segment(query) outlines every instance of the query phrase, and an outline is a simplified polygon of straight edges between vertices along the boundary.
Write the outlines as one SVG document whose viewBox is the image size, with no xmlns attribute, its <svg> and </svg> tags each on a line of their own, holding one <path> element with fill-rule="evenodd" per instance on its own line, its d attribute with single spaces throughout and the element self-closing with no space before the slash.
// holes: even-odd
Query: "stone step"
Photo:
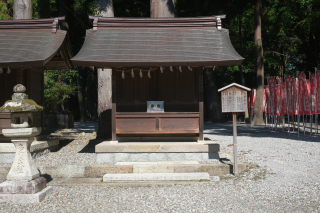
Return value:
<svg viewBox="0 0 320 213">
<path fill-rule="evenodd" d="M 124 174 L 105 174 L 103 177 L 103 181 L 106 182 L 127 181 L 210 181 L 210 175 L 206 172 L 201 172 L 199 173 L 146 173 L 136 174 L 132 173 Z"/>
<path fill-rule="evenodd" d="M 50 166 L 46 166 L 41 166 L 37 167 L 41 174 L 45 176 L 49 176 L 53 178 L 101 178 L 104 174 L 128 173 L 132 174 L 134 171 L 137 173 L 145 172 L 143 173 L 152 173 L 151 171 L 155 170 L 160 172 L 157 167 L 152 168 L 144 166 L 165 166 L 163 165 L 104 165 L 93 165 L 89 166 L 77 165 L 72 165 Z M 173 169 L 173 173 L 193 173 L 204 172 L 209 173 L 210 176 L 220 176 L 232 173 L 233 168 L 232 164 L 224 164 L 220 163 L 218 164 L 193 164 L 185 165 L 181 164 L 175 165 L 164 165 L 168 167 L 161 169 L 167 169 L 161 171 L 167 173 Z M 0 178 L 5 179 L 11 167 L 6 165 L 7 166 L 0 166 Z M 246 164 L 238 164 L 238 172 L 242 171 L 246 169 Z"/>
<path fill-rule="evenodd" d="M 114 165 L 170 165 L 187 164 L 199 164 L 199 162 L 197 161 L 161 161 L 157 162 L 118 162 Z"/>
</svg>

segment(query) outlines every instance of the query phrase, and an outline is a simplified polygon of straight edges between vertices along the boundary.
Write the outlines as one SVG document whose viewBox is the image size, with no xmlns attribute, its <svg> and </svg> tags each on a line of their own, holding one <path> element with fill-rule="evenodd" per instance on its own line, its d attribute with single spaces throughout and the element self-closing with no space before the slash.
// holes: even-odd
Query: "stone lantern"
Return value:
<svg viewBox="0 0 320 213">
<path fill-rule="evenodd" d="M 14 161 L 7 176 L 7 180 L 0 184 L 0 202 L 21 203 L 31 203 L 40 202 L 52 188 L 50 187 L 46 187 L 46 178 L 41 177 L 30 154 L 30 148 L 35 136 L 41 133 L 41 127 L 36 127 L 32 126 L 33 116 L 32 112 L 37 111 L 42 111 L 43 107 L 37 105 L 37 103 L 30 99 L 28 99 L 28 95 L 25 93 L 26 89 L 22 84 L 14 86 L 14 93 L 11 100 L 7 101 L 0 109 L 0 112 L 11 112 L 11 125 L 12 129 L 3 129 L 2 132 L 5 137 L 9 137 L 15 146 L 16 151 Z"/>
</svg>

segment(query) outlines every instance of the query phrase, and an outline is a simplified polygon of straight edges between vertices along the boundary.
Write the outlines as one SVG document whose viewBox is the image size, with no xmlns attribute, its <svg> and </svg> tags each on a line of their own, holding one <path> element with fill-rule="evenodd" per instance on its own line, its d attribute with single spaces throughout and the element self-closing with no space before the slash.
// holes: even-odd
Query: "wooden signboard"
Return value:
<svg viewBox="0 0 320 213">
<path fill-rule="evenodd" d="M 247 91 L 245 90 L 239 89 L 238 87 L 234 86 L 231 87 L 221 92 L 222 112 L 243 112 L 247 111 L 248 106 L 247 103 Z"/>
<path fill-rule="evenodd" d="M 237 154 L 237 136 L 236 117 L 236 113 L 239 112 L 245 112 L 248 110 L 247 99 L 247 92 L 251 90 L 248 88 L 235 83 L 234 83 L 218 90 L 218 92 L 221 92 L 221 94 L 222 112 L 232 112 L 233 114 L 233 141 L 234 161 L 233 172 L 235 175 L 238 173 Z"/>
</svg>

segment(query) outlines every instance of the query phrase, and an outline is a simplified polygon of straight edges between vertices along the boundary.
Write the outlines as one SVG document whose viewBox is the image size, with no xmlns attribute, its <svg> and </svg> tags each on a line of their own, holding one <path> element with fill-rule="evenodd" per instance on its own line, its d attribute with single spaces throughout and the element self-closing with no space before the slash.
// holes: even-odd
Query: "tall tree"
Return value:
<svg viewBox="0 0 320 213">
<path fill-rule="evenodd" d="M 14 0 L 14 8 L 13 19 L 32 19 L 32 1 L 30 0 Z"/>
<path fill-rule="evenodd" d="M 93 68 L 95 67 L 89 67 L 89 70 L 87 80 L 87 92 L 86 105 L 87 111 L 89 115 L 91 120 L 96 120 L 97 118 L 97 112 L 96 101 L 94 100 L 97 100 L 96 93 L 97 90 L 95 82 L 96 82 L 96 74 L 95 76 L 96 70 Z"/>
<path fill-rule="evenodd" d="M 224 121 L 224 117 L 223 116 L 220 102 L 219 97 L 217 83 L 217 71 L 213 71 L 215 70 L 211 68 L 205 68 L 203 72 L 204 72 L 204 85 L 206 93 L 206 103 L 205 101 L 207 112 L 207 120 L 210 122 L 220 122 Z"/>
<path fill-rule="evenodd" d="M 97 137 L 99 138 L 106 139 L 111 137 L 111 121 L 112 99 L 112 69 L 106 69 L 98 68 L 97 72 L 98 80 L 98 130 Z M 114 17 L 114 13 L 113 4 L 112 0 L 98 0 L 97 3 L 98 9 L 96 13 L 105 17 Z"/>
<path fill-rule="evenodd" d="M 176 4 L 176 0 L 150 0 L 150 16 L 153 18 L 173 17 L 176 17 L 176 10 L 175 6 Z"/>
<path fill-rule="evenodd" d="M 261 13 L 262 5 L 261 0 L 256 0 L 255 11 L 255 42 L 257 50 L 256 70 L 257 76 L 257 88 L 256 101 L 254 111 L 254 115 L 255 115 L 251 125 L 262 125 L 264 124 L 263 115 L 263 111 L 264 89 L 264 74 L 263 49 L 261 33 Z"/>
</svg>

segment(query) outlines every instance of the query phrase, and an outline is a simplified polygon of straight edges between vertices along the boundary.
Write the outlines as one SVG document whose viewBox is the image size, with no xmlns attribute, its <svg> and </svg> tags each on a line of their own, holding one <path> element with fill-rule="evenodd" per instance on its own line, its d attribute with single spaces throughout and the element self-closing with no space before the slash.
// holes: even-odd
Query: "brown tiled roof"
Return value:
<svg viewBox="0 0 320 213">
<path fill-rule="evenodd" d="M 172 66 L 230 66 L 239 65 L 244 59 L 235 51 L 230 40 L 228 30 L 224 29 L 218 30 L 217 26 L 220 20 L 215 17 L 189 18 L 178 18 L 155 19 L 150 18 L 144 19 L 106 18 L 90 17 L 94 19 L 94 28 L 87 31 L 86 39 L 82 48 L 75 57 L 71 59 L 75 65 L 84 66 L 109 67 L 132 67 Z"/>
<path fill-rule="evenodd" d="M 56 28 L 58 21 L 62 17 L 54 19 L 24 20 L 18 20 L 0 21 L 0 67 L 26 67 L 45 66 L 57 53 L 65 42 L 67 32 Z M 69 66 L 71 64 L 69 60 Z"/>
</svg>

